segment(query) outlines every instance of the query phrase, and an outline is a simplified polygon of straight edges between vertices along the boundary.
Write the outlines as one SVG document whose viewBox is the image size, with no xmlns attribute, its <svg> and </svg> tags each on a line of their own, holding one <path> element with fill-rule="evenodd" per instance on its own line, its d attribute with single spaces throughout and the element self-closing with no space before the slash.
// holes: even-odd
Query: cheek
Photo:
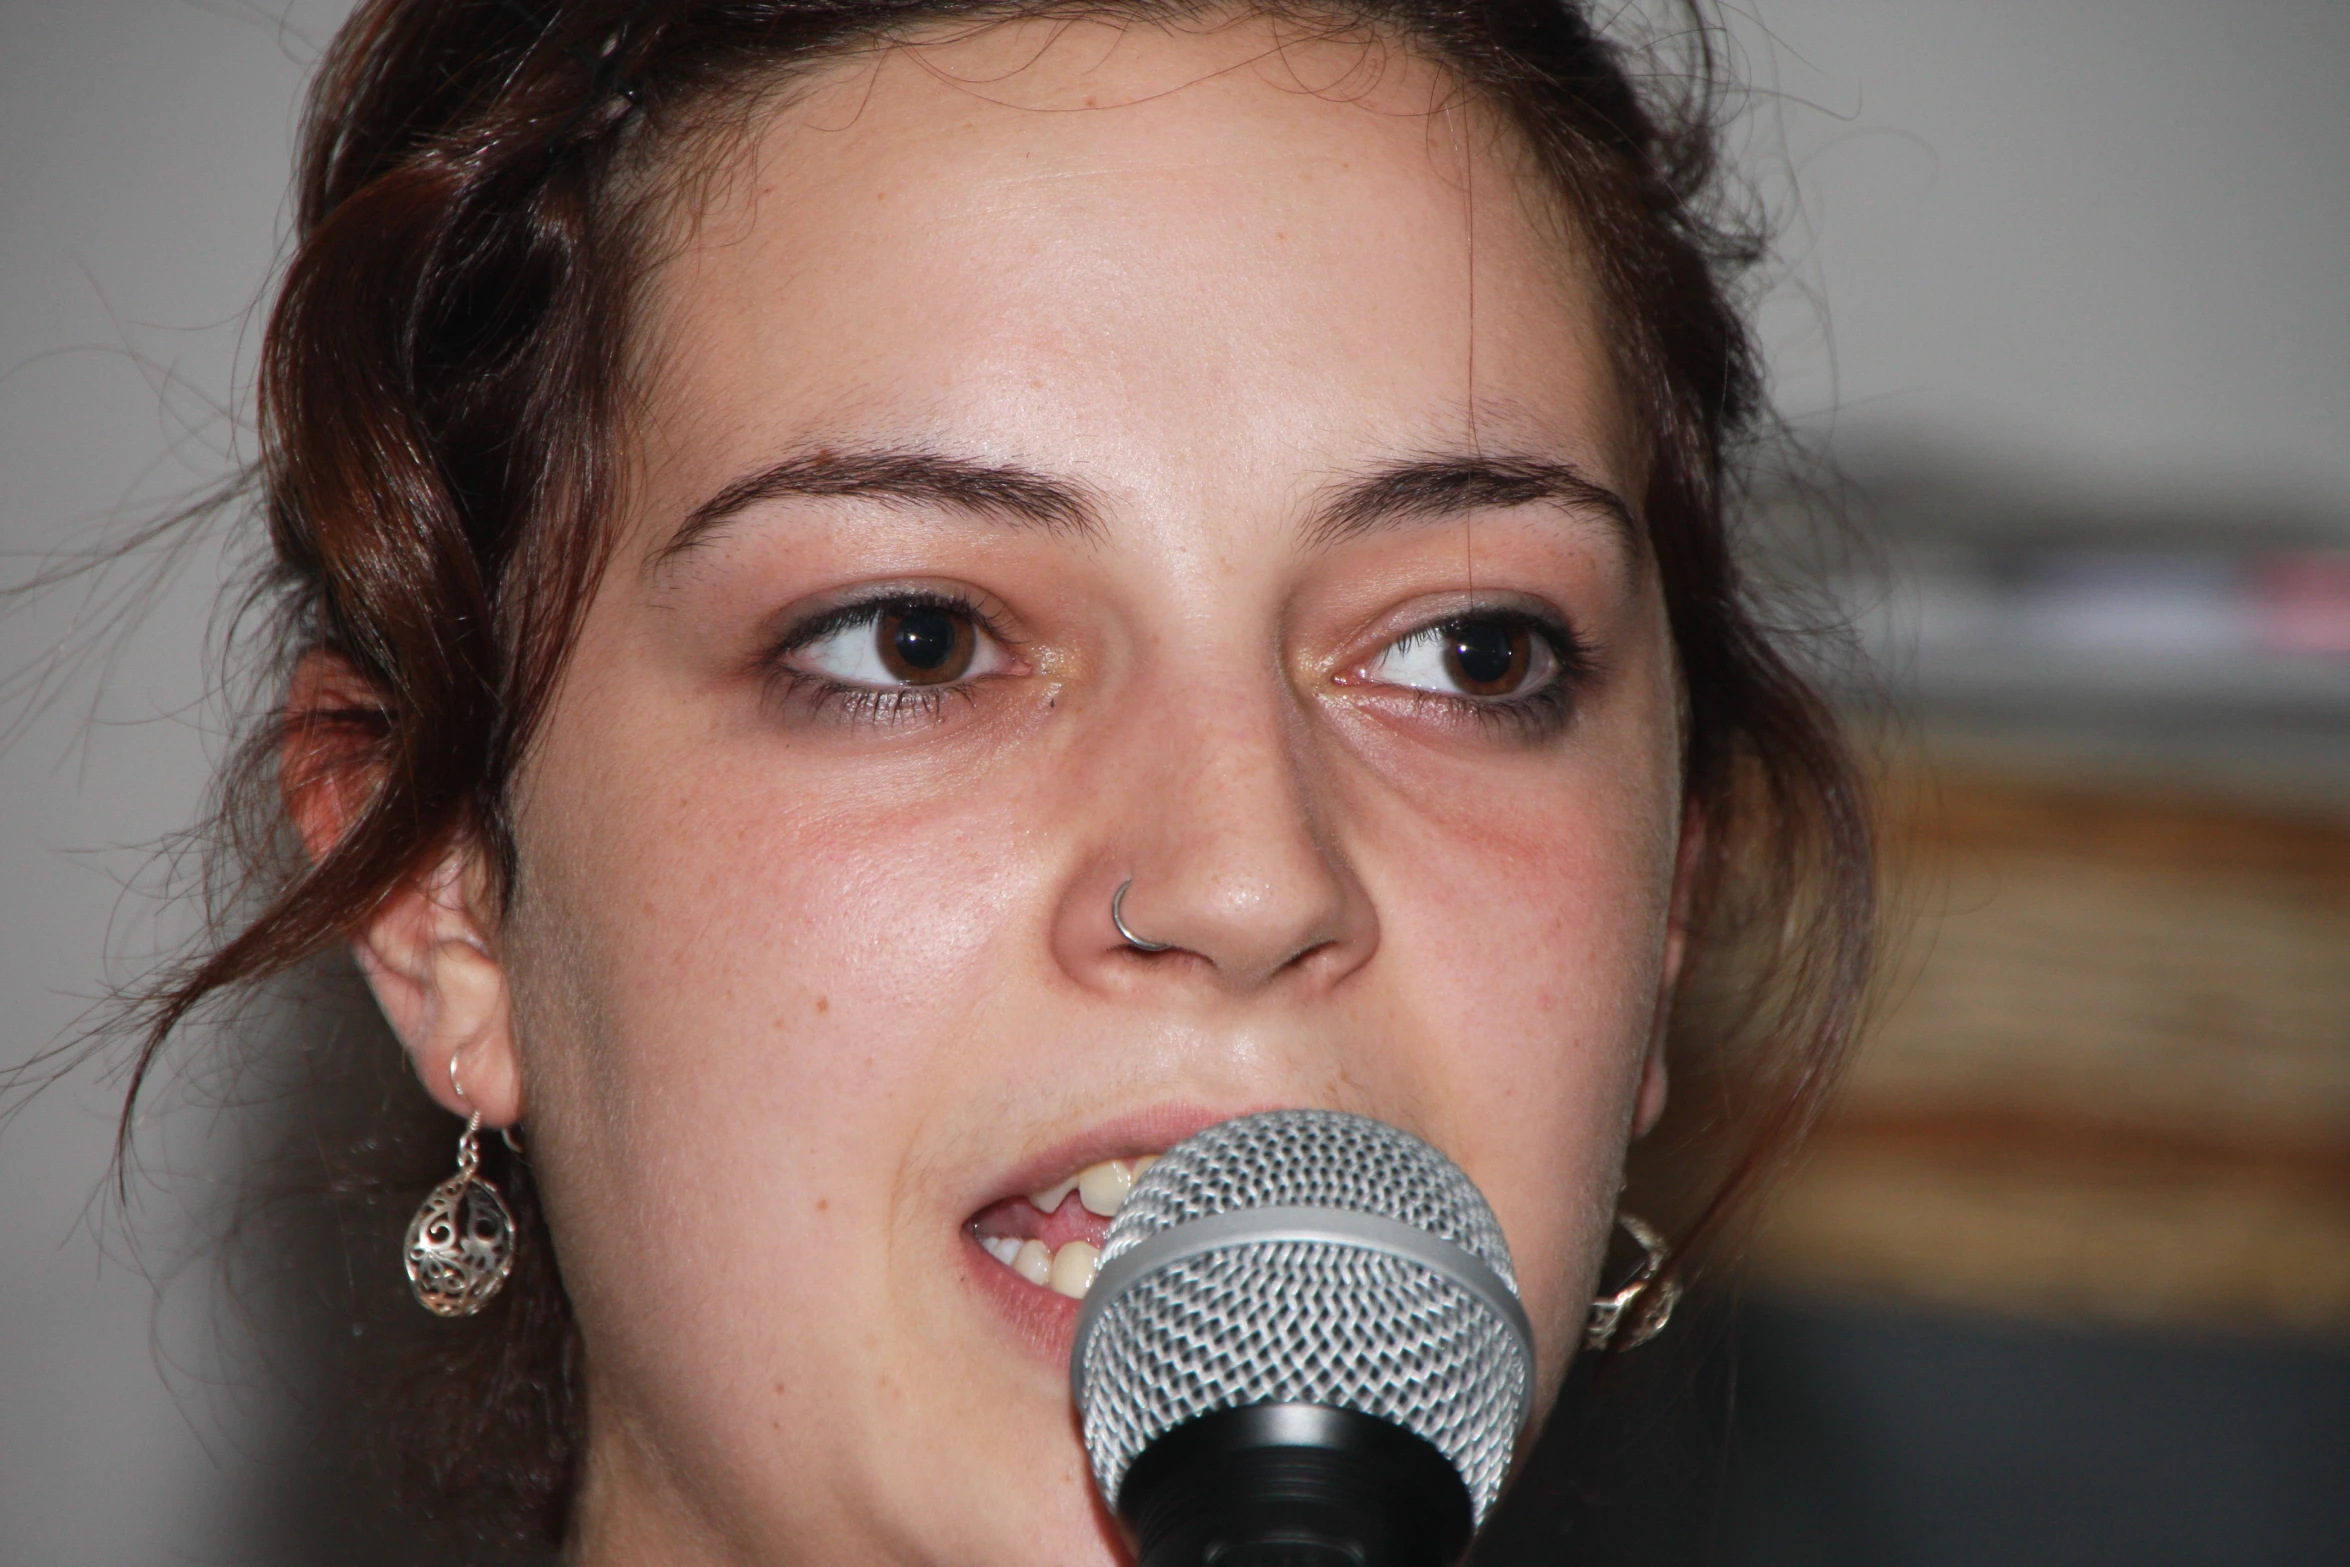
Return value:
<svg viewBox="0 0 2350 1567">
<path fill-rule="evenodd" d="M 1654 1016 L 1661 966 L 1664 881 L 1647 855 L 1612 851 L 1606 833 L 1593 842 L 1563 821 L 1557 839 L 1513 844 L 1517 852 L 1495 857 L 1431 856 L 1415 881 L 1430 892 L 1386 923 L 1399 938 L 1420 937 L 1428 1012 L 1445 1019 L 1449 1048 L 1427 1058 L 1449 1080 L 1418 1095 L 1420 1102 L 1455 1107 L 1458 1121 L 1441 1133 L 1493 1201 L 1512 1243 L 1532 1307 L 1578 1317 L 1596 1240 L 1604 1236 Z"/>
<path fill-rule="evenodd" d="M 722 748 L 679 744 L 642 751 L 636 764 L 612 748 L 570 788 L 544 790 L 525 811 L 523 859 L 536 878 L 518 918 L 517 995 L 534 1115 L 561 1161 L 548 1182 L 569 1284 L 602 1352 L 670 1378 L 703 1372 L 671 1363 L 680 1341 L 704 1345 L 711 1375 L 745 1380 L 726 1352 L 773 1353 L 723 1300 L 750 1301 L 807 1324 L 868 1321 L 891 1309 L 892 1243 L 908 1220 L 908 1180 L 954 1088 L 946 1063 L 1016 956 L 1007 950 L 1029 867 L 1008 824 L 979 812 L 904 812 L 885 800 L 849 805 L 779 765 L 753 766 Z M 641 1287 L 646 1276 L 698 1279 L 693 1301 Z M 546 761 L 550 780 L 562 770 L 554 742 Z M 810 1376 L 797 1362 L 768 1380 Z"/>
<path fill-rule="evenodd" d="M 672 780 L 670 805 L 655 792 L 616 791 L 630 808 L 595 819 L 577 806 L 559 813 L 566 830 L 584 841 L 560 857 L 567 871 L 539 925 L 566 928 L 575 954 L 562 981 L 594 1019 L 597 1096 L 726 1105 L 730 1121 L 754 1111 L 766 1125 L 806 1123 L 817 1144 L 824 1124 L 920 1077 L 921 1057 L 953 1033 L 924 1023 L 962 1016 L 1018 896 L 1025 868 L 1005 848 L 1014 835 L 968 816 L 810 807 L 811 790 L 736 775 Z"/>
<path fill-rule="evenodd" d="M 1480 792 L 1390 790 L 1356 817 L 1379 912 L 1383 955 L 1395 961 L 1405 1023 L 1382 1058 L 1395 1078 L 1379 1088 L 1402 1102 L 1434 1107 L 1441 1118 L 1420 1130 L 1456 1155 L 1492 1201 L 1511 1241 L 1528 1306 L 1540 1330 L 1546 1376 L 1560 1375 L 1575 1343 L 1613 1210 L 1622 1159 L 1659 1000 L 1675 851 L 1669 745 L 1594 745 L 1548 773 Z"/>
</svg>

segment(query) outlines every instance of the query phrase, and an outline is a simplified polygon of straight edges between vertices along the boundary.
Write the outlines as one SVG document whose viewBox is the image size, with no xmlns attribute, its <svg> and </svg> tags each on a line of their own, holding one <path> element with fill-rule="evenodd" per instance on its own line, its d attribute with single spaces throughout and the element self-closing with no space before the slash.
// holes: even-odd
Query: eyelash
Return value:
<svg viewBox="0 0 2350 1567">
<path fill-rule="evenodd" d="M 830 715 L 845 723 L 879 725 L 909 721 L 915 714 L 933 723 L 942 717 L 949 696 L 971 702 L 974 680 L 896 689 L 855 685 L 789 665 L 788 656 L 843 631 L 875 624 L 887 611 L 928 608 L 968 618 L 981 632 L 1009 651 L 1017 644 L 995 618 L 963 596 L 940 592 L 899 590 L 836 606 L 793 625 L 761 658 L 768 696 L 777 703 L 802 702 L 809 716 Z"/>
<path fill-rule="evenodd" d="M 881 725 L 921 719 L 938 722 L 949 696 L 972 702 L 974 681 L 896 689 L 854 685 L 790 666 L 789 655 L 842 631 L 870 625 L 891 609 L 929 608 L 966 617 L 1006 650 L 1017 644 L 995 618 L 962 595 L 899 591 L 835 606 L 791 627 L 761 659 L 770 698 L 778 702 L 801 701 L 811 717 L 831 713 L 845 723 Z M 1563 619 L 1517 610 L 1482 610 L 1447 615 L 1397 637 L 1386 646 L 1471 621 L 1496 623 L 1540 637 L 1558 663 L 1554 677 L 1538 691 L 1490 699 L 1403 687 L 1416 717 L 1432 710 L 1531 742 L 1558 734 L 1572 715 L 1576 693 L 1596 671 L 1593 651 Z"/>
<path fill-rule="evenodd" d="M 1558 664 L 1554 677 L 1539 690 L 1509 697 L 1487 698 L 1403 687 L 1416 717 L 1435 707 L 1448 717 L 1468 719 L 1488 729 L 1508 731 L 1514 739 L 1530 742 L 1549 738 L 1562 730 L 1573 713 L 1576 695 L 1597 672 L 1595 651 L 1563 619 L 1515 609 L 1490 609 L 1451 613 L 1385 643 L 1391 648 L 1411 637 L 1433 634 L 1466 622 L 1489 622 L 1530 633 L 1546 645 Z"/>
</svg>

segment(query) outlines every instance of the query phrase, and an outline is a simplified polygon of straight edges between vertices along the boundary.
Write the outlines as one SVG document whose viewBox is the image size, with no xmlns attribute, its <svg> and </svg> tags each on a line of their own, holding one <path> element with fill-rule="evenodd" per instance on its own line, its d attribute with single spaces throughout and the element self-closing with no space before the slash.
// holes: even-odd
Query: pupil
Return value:
<svg viewBox="0 0 2350 1567">
<path fill-rule="evenodd" d="M 941 668 L 955 653 L 960 628 L 953 617 L 935 608 L 912 608 L 898 617 L 893 636 L 893 645 L 899 659 L 913 670 L 932 672 Z"/>
<path fill-rule="evenodd" d="M 1451 630 L 1448 659 L 1455 677 L 1462 685 L 1479 694 L 1493 694 L 1505 690 L 1522 669 L 1527 654 L 1526 633 L 1521 629 L 1488 622 L 1460 624 Z"/>
<path fill-rule="evenodd" d="M 884 613 L 877 627 L 877 642 L 882 661 L 894 677 L 915 685 L 940 685 L 960 679 L 971 666 L 976 649 L 976 635 L 969 618 L 950 607 L 913 604 Z"/>
</svg>

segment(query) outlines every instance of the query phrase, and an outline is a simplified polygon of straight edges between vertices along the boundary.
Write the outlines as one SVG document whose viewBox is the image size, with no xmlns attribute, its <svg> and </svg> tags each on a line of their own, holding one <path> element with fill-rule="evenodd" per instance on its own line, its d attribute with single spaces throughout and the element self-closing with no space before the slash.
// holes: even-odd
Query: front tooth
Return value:
<svg viewBox="0 0 2350 1567">
<path fill-rule="evenodd" d="M 1053 1275 L 1055 1258 L 1039 1240 L 1030 1239 L 1021 1243 L 1010 1263 L 1011 1268 L 1029 1283 L 1037 1285 L 1046 1285 Z"/>
<path fill-rule="evenodd" d="M 1100 1250 L 1092 1244 L 1081 1241 L 1071 1241 L 1064 1244 L 1052 1258 L 1048 1283 L 1054 1291 L 1074 1299 L 1083 1299 L 1091 1285 L 1099 1264 Z"/>
<path fill-rule="evenodd" d="M 1052 1187 L 1028 1194 L 1028 1199 L 1039 1211 L 1049 1215 L 1057 1210 L 1071 1191 L 1077 1189 L 1081 1177 L 1072 1177 Z"/>
<path fill-rule="evenodd" d="M 981 1237 L 983 1248 L 995 1259 L 1008 1267 L 1013 1265 L 1022 1245 L 1018 1238 L 1007 1236 Z"/>
<path fill-rule="evenodd" d="M 1133 1185 L 1133 1176 L 1127 1166 L 1115 1161 L 1108 1161 L 1087 1168 L 1077 1176 L 1076 1186 L 1083 1207 L 1096 1216 L 1110 1217 L 1116 1214 Z"/>
</svg>

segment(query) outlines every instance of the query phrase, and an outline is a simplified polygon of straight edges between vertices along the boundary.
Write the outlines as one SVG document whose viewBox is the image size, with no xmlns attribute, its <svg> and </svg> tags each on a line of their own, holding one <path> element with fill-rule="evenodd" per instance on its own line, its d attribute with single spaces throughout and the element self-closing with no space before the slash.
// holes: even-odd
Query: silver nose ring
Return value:
<svg viewBox="0 0 2350 1567">
<path fill-rule="evenodd" d="M 1122 917 L 1122 901 L 1133 881 L 1130 876 L 1113 894 L 1111 910 L 1113 924 L 1118 934 L 1131 948 L 1144 953 L 1154 953 L 1169 950 L 1172 944 L 1145 940 L 1134 933 L 1127 927 Z"/>
</svg>

